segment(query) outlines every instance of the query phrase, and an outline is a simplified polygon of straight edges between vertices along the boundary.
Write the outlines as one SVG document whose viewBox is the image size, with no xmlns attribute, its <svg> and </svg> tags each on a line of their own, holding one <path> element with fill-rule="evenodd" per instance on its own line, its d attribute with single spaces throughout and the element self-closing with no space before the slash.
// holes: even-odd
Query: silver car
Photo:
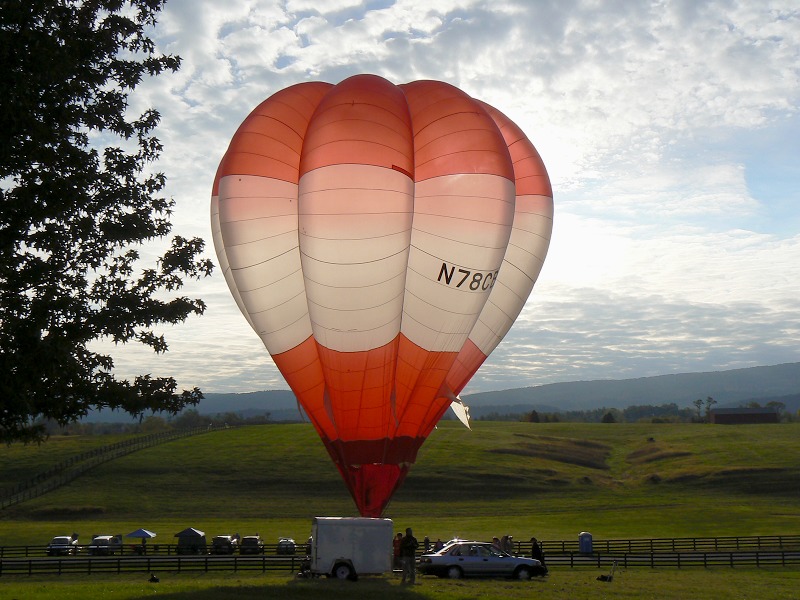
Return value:
<svg viewBox="0 0 800 600">
<path fill-rule="evenodd" d="M 418 571 L 423 574 L 427 574 L 457 579 L 464 577 L 512 577 L 520 579 L 529 579 L 534 576 L 545 576 L 548 570 L 536 559 L 512 556 L 494 547 L 489 542 L 459 541 L 447 545 L 438 552 L 423 554 L 418 561 Z"/>
<path fill-rule="evenodd" d="M 46 548 L 47 556 L 69 555 L 73 555 L 77 554 L 79 550 L 78 543 L 78 537 L 76 533 L 71 536 L 55 536 L 51 541 Z"/>
</svg>

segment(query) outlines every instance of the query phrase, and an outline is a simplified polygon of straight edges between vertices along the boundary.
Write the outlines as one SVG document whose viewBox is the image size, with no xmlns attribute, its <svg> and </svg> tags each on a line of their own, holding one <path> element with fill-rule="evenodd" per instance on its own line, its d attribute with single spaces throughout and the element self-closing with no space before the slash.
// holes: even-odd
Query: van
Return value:
<svg viewBox="0 0 800 600">
<path fill-rule="evenodd" d="M 101 555 L 113 555 L 118 552 L 122 552 L 123 543 L 121 534 L 115 535 L 94 535 L 88 549 L 89 554 L 94 556 Z"/>
</svg>

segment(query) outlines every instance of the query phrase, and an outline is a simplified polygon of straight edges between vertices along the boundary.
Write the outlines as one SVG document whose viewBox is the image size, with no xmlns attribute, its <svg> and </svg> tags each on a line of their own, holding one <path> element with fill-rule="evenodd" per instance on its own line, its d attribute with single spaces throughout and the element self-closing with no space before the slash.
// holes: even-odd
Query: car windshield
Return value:
<svg viewBox="0 0 800 600">
<path fill-rule="evenodd" d="M 67 544 L 70 542 L 70 538 L 66 536 L 57 536 L 59 537 L 54 537 L 51 543 L 54 544 Z"/>
<path fill-rule="evenodd" d="M 258 544 L 259 540 L 256 538 L 246 538 L 248 537 L 242 539 L 242 545 L 254 545 Z"/>
</svg>

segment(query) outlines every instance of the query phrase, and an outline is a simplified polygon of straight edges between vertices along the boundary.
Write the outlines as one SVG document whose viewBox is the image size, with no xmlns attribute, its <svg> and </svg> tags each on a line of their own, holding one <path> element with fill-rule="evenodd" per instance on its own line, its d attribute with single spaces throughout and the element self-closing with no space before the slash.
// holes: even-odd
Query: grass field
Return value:
<svg viewBox="0 0 800 600">
<path fill-rule="evenodd" d="M 591 531 L 596 539 L 800 534 L 800 424 L 725 426 L 690 424 L 543 424 L 476 422 L 472 432 L 454 423 L 444 423 L 429 437 L 404 485 L 385 512 L 401 528 L 413 526 L 418 536 L 486 538 L 507 533 L 523 541 L 534 535 L 545 540 L 576 539 L 580 531 Z M 190 525 L 211 534 L 259 532 L 270 543 L 285 534 L 304 541 L 314 515 L 355 515 L 354 504 L 310 425 L 266 425 L 213 432 L 147 449 L 100 466 L 59 490 L 0 513 L 0 545 L 44 545 L 53 535 L 78 531 L 84 540 L 94 533 L 126 533 L 142 526 L 156 531 L 160 542 L 172 544 L 174 533 Z M 550 598 L 613 597 L 792 598 L 779 593 L 785 581 L 797 587 L 796 571 L 726 570 L 661 572 L 629 571 L 605 589 L 593 579 L 598 573 L 566 570 L 542 582 L 442 582 L 430 580 L 412 590 L 396 588 L 394 580 L 368 582 L 370 586 L 385 586 L 387 597 L 432 598 L 522 597 L 536 587 Z M 292 582 L 286 578 L 246 580 L 235 574 L 214 579 L 186 575 L 157 585 L 160 598 L 224 598 L 228 588 L 245 588 L 261 595 L 281 586 L 283 597 L 314 598 L 314 586 L 335 582 Z M 0 478 L 8 486 L 94 444 L 111 443 L 107 438 L 55 438 L 40 447 L 0 447 Z M 45 582 L 37 578 L 23 582 L 26 599 L 41 585 L 70 588 L 106 585 L 93 577 Z M 114 579 L 115 591 L 95 593 L 110 598 L 138 598 L 154 592 L 136 580 Z M 199 596 L 196 588 L 215 587 L 217 595 Z M 776 595 L 754 594 L 767 581 Z M 327 597 L 334 597 L 339 583 L 324 588 Z M 664 595 L 673 584 L 685 594 Z M 709 585 L 720 594 L 700 596 Z M 507 595 L 491 590 L 511 585 Z M 660 595 L 646 595 L 648 587 L 658 590 Z"/>
<path fill-rule="evenodd" d="M 611 583 L 598 582 L 594 570 L 567 570 L 555 571 L 550 577 L 526 582 L 503 580 L 439 580 L 435 578 L 421 578 L 414 587 L 401 586 L 397 577 L 361 578 L 357 583 L 326 579 L 300 580 L 289 577 L 227 575 L 162 575 L 158 584 L 147 583 L 147 576 L 32 578 L 0 581 L 0 598 L 24 600 L 83 600 L 94 598 L 109 600 L 137 600 L 156 597 L 162 600 L 238 600 L 244 598 L 276 598 L 291 600 L 375 600 L 466 600 L 495 598 L 516 599 L 578 600 L 603 598 L 626 599 L 691 600 L 796 600 L 800 582 L 800 571 L 739 570 L 730 569 L 666 571 L 632 570 L 620 573 Z"/>
</svg>

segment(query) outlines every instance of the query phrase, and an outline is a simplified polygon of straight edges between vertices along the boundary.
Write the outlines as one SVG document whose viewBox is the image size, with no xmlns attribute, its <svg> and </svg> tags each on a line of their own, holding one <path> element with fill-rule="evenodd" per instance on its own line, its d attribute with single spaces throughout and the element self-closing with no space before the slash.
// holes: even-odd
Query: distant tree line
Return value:
<svg viewBox="0 0 800 600">
<path fill-rule="evenodd" d="M 693 407 L 680 407 L 675 403 L 656 405 L 635 405 L 622 409 L 604 407 L 593 409 L 556 412 L 548 412 L 533 410 L 521 413 L 507 413 L 493 412 L 480 416 L 476 420 L 497 421 L 517 421 L 541 423 L 570 422 L 603 423 L 637 422 L 658 423 L 709 423 L 712 407 L 717 403 L 711 396 L 705 399 L 699 399 L 692 402 Z M 741 408 L 773 408 L 777 410 L 782 422 L 791 422 L 800 417 L 787 412 L 785 404 L 777 401 L 769 401 L 763 407 L 757 402 L 749 402 Z"/>
<path fill-rule="evenodd" d="M 271 423 L 271 413 L 267 412 L 262 414 L 245 417 L 235 412 L 219 413 L 212 415 L 202 415 L 195 409 L 187 409 L 175 417 L 167 418 L 155 415 L 147 416 L 137 422 L 74 422 L 63 426 L 52 420 L 46 420 L 41 423 L 48 435 L 97 435 L 120 434 L 148 434 L 177 429 L 187 429 L 212 426 L 217 427 L 251 425 L 259 425 Z"/>
<path fill-rule="evenodd" d="M 539 423 L 575 422 L 592 423 L 709 423 L 710 412 L 716 401 L 709 397 L 694 401 L 691 407 L 680 407 L 674 403 L 655 405 L 635 405 L 622 409 L 604 407 L 594 409 L 553 412 L 532 410 L 527 412 L 491 412 L 475 418 L 480 421 L 517 421 Z M 213 426 L 217 427 L 268 424 L 273 422 L 270 411 L 247 417 L 235 412 L 218 413 L 211 415 L 201 414 L 195 409 L 186 409 L 177 416 L 166 418 L 155 415 L 147 416 L 136 422 L 74 422 L 62 426 L 54 420 L 42 420 L 41 424 L 48 435 L 150 434 L 173 429 L 184 429 Z M 770 401 L 763 405 L 754 401 L 742 405 L 743 408 L 773 408 L 777 410 L 783 423 L 800 420 L 800 414 L 794 415 L 787 411 L 784 402 Z"/>
</svg>

